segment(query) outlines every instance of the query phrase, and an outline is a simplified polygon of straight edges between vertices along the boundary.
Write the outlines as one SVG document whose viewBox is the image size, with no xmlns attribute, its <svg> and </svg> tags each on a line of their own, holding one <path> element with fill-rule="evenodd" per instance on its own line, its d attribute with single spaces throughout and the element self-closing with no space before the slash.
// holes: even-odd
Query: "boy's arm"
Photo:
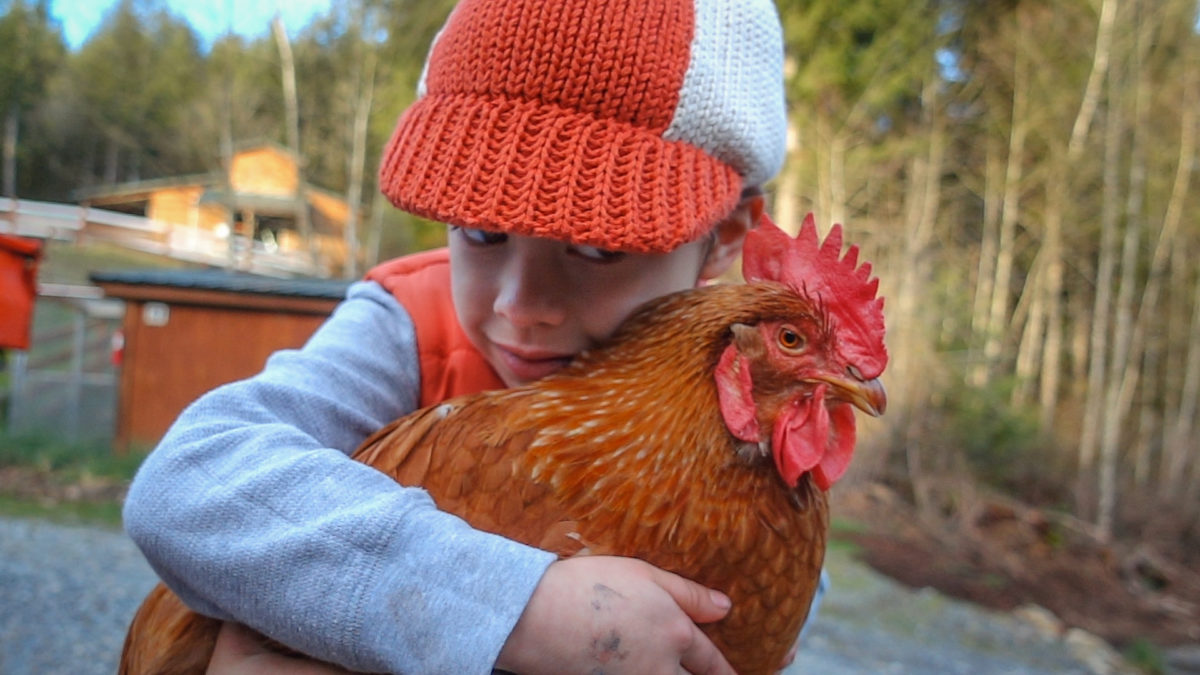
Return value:
<svg viewBox="0 0 1200 675">
<path fill-rule="evenodd" d="M 423 490 L 399 487 L 388 477 L 347 457 L 370 432 L 415 407 L 418 377 L 411 323 L 401 306 L 375 283 L 354 285 L 345 301 L 302 349 L 276 353 L 260 375 L 210 391 L 182 414 L 140 470 L 130 490 L 125 509 L 126 528 L 161 577 L 192 607 L 216 617 L 236 620 L 318 658 L 366 671 L 488 672 L 553 555 L 471 529 L 463 521 L 437 510 Z"/>
<path fill-rule="evenodd" d="M 728 663 L 695 623 L 722 619 L 729 607 L 727 597 L 639 560 L 605 556 L 580 556 L 552 564 L 547 570 L 504 647 L 495 666 L 504 670 L 532 675 L 557 675 L 576 672 L 605 672 L 614 675 L 677 672 L 681 666 L 689 673 L 712 675 L 734 675 Z M 348 672 L 329 665 L 280 654 L 263 645 L 259 636 L 239 624 L 227 622 L 222 626 L 208 670 L 209 675 L 274 674 L 336 675 Z"/>
</svg>

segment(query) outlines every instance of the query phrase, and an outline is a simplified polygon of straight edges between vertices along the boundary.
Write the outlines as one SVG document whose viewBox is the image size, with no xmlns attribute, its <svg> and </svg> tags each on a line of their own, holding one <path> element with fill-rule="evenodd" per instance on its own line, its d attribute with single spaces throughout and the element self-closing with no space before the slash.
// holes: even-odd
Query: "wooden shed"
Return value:
<svg viewBox="0 0 1200 675">
<path fill-rule="evenodd" d="M 279 279 L 212 269 L 191 270 L 156 269 L 92 273 L 91 278 L 108 296 L 125 301 L 116 428 L 114 444 L 118 451 L 155 445 L 181 411 L 197 397 L 216 386 L 253 375 L 262 369 L 268 356 L 279 349 L 301 347 L 343 297 L 350 281 Z"/>
</svg>

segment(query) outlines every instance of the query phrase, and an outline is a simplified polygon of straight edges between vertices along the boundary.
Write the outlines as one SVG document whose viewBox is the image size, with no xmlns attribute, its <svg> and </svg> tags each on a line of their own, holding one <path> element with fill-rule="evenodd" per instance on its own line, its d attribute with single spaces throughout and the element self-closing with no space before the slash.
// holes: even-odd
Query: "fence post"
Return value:
<svg viewBox="0 0 1200 675">
<path fill-rule="evenodd" d="M 7 426 L 9 435 L 15 435 L 24 390 L 28 356 L 28 352 L 24 350 L 14 350 L 15 355 L 12 362 L 12 375 L 10 379 Z"/>
<path fill-rule="evenodd" d="M 83 310 L 74 306 L 72 345 L 68 399 L 67 426 L 70 439 L 74 441 L 79 439 L 80 413 L 80 407 L 82 403 L 84 357 L 86 326 L 85 316 Z"/>
</svg>

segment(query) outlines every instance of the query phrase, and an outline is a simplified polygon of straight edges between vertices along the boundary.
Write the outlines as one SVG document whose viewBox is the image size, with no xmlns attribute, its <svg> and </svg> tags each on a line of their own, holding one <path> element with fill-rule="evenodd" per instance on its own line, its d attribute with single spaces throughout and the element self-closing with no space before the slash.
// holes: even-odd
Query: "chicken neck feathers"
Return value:
<svg viewBox="0 0 1200 675">
<path fill-rule="evenodd" d="M 717 407 L 713 368 L 729 338 L 729 325 L 812 310 L 782 285 L 761 284 L 700 288 L 664 298 L 639 311 L 608 344 L 583 354 L 565 370 L 531 385 L 457 398 L 398 421 L 367 441 L 356 457 L 405 484 L 424 487 L 439 506 L 477 527 L 567 556 L 580 552 L 634 556 L 728 593 L 735 601 L 730 617 L 705 629 L 741 673 L 771 672 L 778 666 L 804 623 L 823 557 L 828 516 L 825 496 L 806 479 L 792 490 L 778 477 L 768 453 L 746 452 L 728 431 Z"/>
</svg>

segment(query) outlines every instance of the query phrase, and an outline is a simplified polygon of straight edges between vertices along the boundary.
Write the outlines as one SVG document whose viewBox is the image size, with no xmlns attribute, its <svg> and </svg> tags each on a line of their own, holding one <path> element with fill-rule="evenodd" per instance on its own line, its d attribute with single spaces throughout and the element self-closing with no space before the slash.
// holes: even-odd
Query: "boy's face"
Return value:
<svg viewBox="0 0 1200 675">
<path fill-rule="evenodd" d="M 562 368 L 574 355 L 606 338 L 640 304 L 658 296 L 696 286 L 698 280 L 717 275 L 728 265 L 713 264 L 713 251 L 727 245 L 721 240 L 703 238 L 665 254 L 641 255 L 609 252 L 552 240 L 453 227 L 449 231 L 452 290 L 457 316 L 467 336 L 509 387 L 539 379 Z M 740 237 L 733 243 L 740 249 Z"/>
</svg>

